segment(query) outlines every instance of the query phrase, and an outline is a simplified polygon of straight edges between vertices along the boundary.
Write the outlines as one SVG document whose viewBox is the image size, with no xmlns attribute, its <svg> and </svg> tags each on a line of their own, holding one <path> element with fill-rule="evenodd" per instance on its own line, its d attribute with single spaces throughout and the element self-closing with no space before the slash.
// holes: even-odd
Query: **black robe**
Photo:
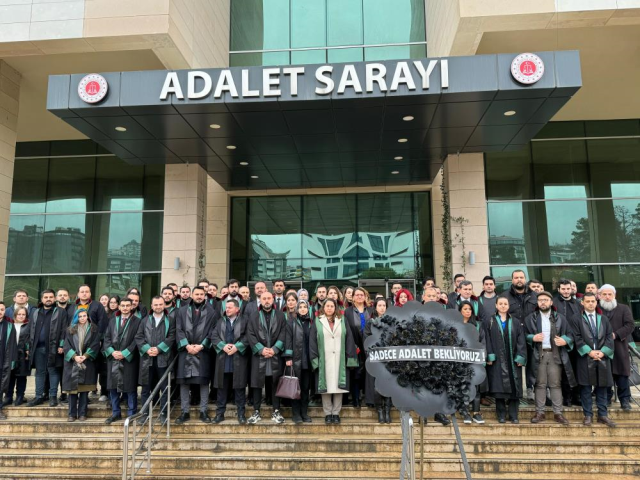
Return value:
<svg viewBox="0 0 640 480">
<path fill-rule="evenodd" d="M 478 297 L 472 295 L 468 301 L 472 304 L 473 313 L 480 321 L 481 323 L 487 320 L 487 319 L 496 312 L 486 312 L 482 303 Z M 454 309 L 458 311 L 460 304 L 463 300 L 461 299 L 459 294 L 457 294 L 453 302 L 447 303 L 447 309 Z"/>
<path fill-rule="evenodd" d="M 487 362 L 494 362 L 486 366 L 489 391 L 494 398 L 522 398 L 522 368 L 517 366 L 518 363 L 525 366 L 527 353 L 525 336 L 519 319 L 508 316 L 506 331 L 503 333 L 500 317 L 497 315 L 492 317 L 485 323 L 486 335 Z"/>
<path fill-rule="evenodd" d="M 478 334 L 478 339 L 480 343 L 481 343 L 486 352 L 486 343 L 487 345 L 486 337 L 487 333 L 485 325 L 486 325 L 486 321 L 482 321 L 473 315 L 468 322 L 475 327 Z M 481 393 L 485 393 L 489 391 L 488 376 L 486 376 L 484 381 L 481 384 L 477 385 L 477 391 Z"/>
<path fill-rule="evenodd" d="M 569 352 L 574 349 L 574 340 L 572 331 L 569 322 L 565 316 L 552 309 L 550 312 L 551 316 L 550 321 L 555 319 L 556 329 L 556 334 L 567 342 L 567 346 L 557 347 L 564 374 L 570 386 L 574 388 L 577 384 L 569 355 Z M 528 347 L 530 351 L 529 360 L 531 364 L 531 368 L 526 371 L 531 373 L 530 381 L 531 385 L 535 385 L 540 361 L 542 343 L 537 342 L 533 342 L 533 337 L 537 334 L 542 332 L 542 320 L 540 311 L 536 311 L 525 318 L 525 334 Z"/>
<path fill-rule="evenodd" d="M 233 361 L 233 389 L 245 388 L 248 383 L 248 376 L 249 372 L 248 367 L 250 356 L 250 350 L 246 332 L 247 328 L 247 320 L 245 316 L 239 315 L 233 323 L 234 336 L 232 341 L 238 350 L 232 357 Z M 212 344 L 216 354 L 215 373 L 213 383 L 213 388 L 223 388 L 225 368 L 225 362 L 228 356 L 222 349 L 227 345 L 226 336 L 226 331 L 227 327 L 225 314 L 217 323 L 212 334 Z"/>
<path fill-rule="evenodd" d="M 176 378 L 180 384 L 208 384 L 212 375 L 212 343 L 211 339 L 215 325 L 220 317 L 218 311 L 205 301 L 200 307 L 200 316 L 198 321 L 194 322 L 194 314 L 195 304 L 191 303 L 179 309 L 176 315 L 176 341 L 178 353 L 178 363 L 176 373 Z M 203 345 L 203 349 L 195 355 L 188 353 L 185 346 L 190 345 Z"/>
<path fill-rule="evenodd" d="M 30 361 L 27 357 L 27 348 L 29 340 L 29 332 L 28 323 L 24 323 L 20 330 L 19 338 L 16 339 L 18 343 L 17 348 L 17 356 L 16 365 L 13 373 L 17 376 L 22 377 L 31 376 L 31 368 Z"/>
<path fill-rule="evenodd" d="M 73 355 L 80 355 L 79 340 L 76 327 L 71 327 L 66 330 L 64 345 L 64 364 L 62 380 L 62 391 L 68 392 L 77 391 L 79 385 L 96 385 L 98 378 L 98 370 L 96 360 L 100 353 L 100 334 L 98 325 L 94 325 L 88 322 L 88 331 L 85 337 L 83 354 L 88 358 L 82 364 L 84 368 L 80 367 L 73 359 Z"/>
<path fill-rule="evenodd" d="M 15 335 L 15 329 L 13 325 L 5 315 L 4 319 L 0 323 L 0 397 L 8 393 L 11 373 L 12 370 L 15 366 L 17 358 L 17 341 Z"/>
<path fill-rule="evenodd" d="M 157 329 L 153 313 L 141 320 L 135 338 L 136 344 L 140 353 L 140 368 L 138 381 L 141 386 L 145 386 L 149 384 L 149 369 L 153 364 L 154 358 L 157 360 L 157 365 L 160 369 L 168 367 L 174 357 L 174 350 L 176 335 L 176 326 L 174 317 L 165 313 Z M 146 352 L 153 347 L 157 347 L 160 352 L 156 357 L 151 357 Z"/>
<path fill-rule="evenodd" d="M 63 355 L 57 353 L 58 348 L 63 348 L 65 335 L 65 331 L 68 325 L 66 310 L 54 306 L 50 322 L 48 345 L 48 367 L 57 367 L 59 368 L 63 366 Z M 33 310 L 33 311 L 28 323 L 21 328 L 28 327 L 29 334 L 27 344 L 27 349 L 29 352 L 29 364 L 31 369 L 35 367 L 35 350 L 41 330 L 45 326 L 41 320 L 44 313 L 44 307 Z"/>
<path fill-rule="evenodd" d="M 281 353 L 285 351 L 286 330 L 284 313 L 281 311 L 277 311 L 273 309 L 267 314 L 261 309 L 253 313 L 248 321 L 247 330 L 247 336 L 252 355 L 251 358 L 251 369 L 250 388 L 264 388 L 267 369 L 267 362 L 270 362 L 273 381 L 276 385 L 278 380 L 281 375 Z M 262 356 L 261 353 L 264 347 L 269 348 L 273 348 L 275 355 L 268 359 Z M 270 321 L 270 327 L 268 331 L 266 327 L 266 318 L 268 314 Z"/>
<path fill-rule="evenodd" d="M 613 310 L 604 312 L 608 319 L 615 337 L 614 342 L 614 356 L 612 360 L 612 373 L 615 375 L 630 376 L 631 360 L 629 352 L 629 339 L 635 327 L 633 316 L 629 307 L 619 303 Z"/>
<path fill-rule="evenodd" d="M 121 316 L 116 316 L 110 321 L 104 336 L 103 347 L 103 353 L 107 361 L 107 387 L 109 390 L 116 389 L 120 392 L 136 392 L 138 384 L 139 362 L 139 354 L 135 339 L 139 326 L 140 318 L 134 315 L 128 318 L 123 328 L 121 328 Z M 121 351 L 125 358 L 122 360 L 116 360 L 111 354 L 116 351 Z"/>
<path fill-rule="evenodd" d="M 365 404 L 370 405 L 376 405 L 376 396 L 380 396 L 375 389 L 375 378 L 365 369 Z M 363 334 L 363 343 L 372 334 L 372 330 L 371 332 L 373 318 L 369 318 L 371 319 L 367 320 Z M 365 359 L 366 362 L 366 356 Z"/>
<path fill-rule="evenodd" d="M 597 328 L 597 338 L 594 343 L 594 336 L 591 331 L 590 323 L 585 313 L 573 327 L 575 342 L 575 346 L 579 356 L 577 360 L 577 381 L 579 385 L 584 386 L 611 387 L 614 385 L 611 360 L 614 356 L 614 343 L 611 326 L 607 317 L 599 313 L 595 313 Z M 604 356 L 601 360 L 597 361 L 589 357 L 588 353 L 594 350 L 601 350 Z"/>
<path fill-rule="evenodd" d="M 352 336 L 356 346 L 357 356 L 359 365 L 351 371 L 355 373 L 354 380 L 359 379 L 364 377 L 364 372 L 366 359 L 366 355 L 364 347 L 364 329 L 361 329 L 361 320 L 359 312 L 355 306 L 350 306 L 345 311 L 345 318 L 351 330 Z M 365 320 L 365 328 L 371 317 L 371 312 L 369 308 L 364 308 Z"/>
<path fill-rule="evenodd" d="M 287 360 L 292 360 L 294 376 L 300 378 L 306 362 L 306 370 L 312 370 L 309 352 L 309 345 L 308 340 L 305 335 L 305 328 L 311 329 L 311 317 L 307 320 L 302 320 L 297 317 L 287 320 L 286 324 L 285 347 L 285 351 L 282 356 Z M 303 364 L 303 357 L 306 352 L 307 359 Z M 285 368 L 289 370 L 290 366 Z"/>
</svg>

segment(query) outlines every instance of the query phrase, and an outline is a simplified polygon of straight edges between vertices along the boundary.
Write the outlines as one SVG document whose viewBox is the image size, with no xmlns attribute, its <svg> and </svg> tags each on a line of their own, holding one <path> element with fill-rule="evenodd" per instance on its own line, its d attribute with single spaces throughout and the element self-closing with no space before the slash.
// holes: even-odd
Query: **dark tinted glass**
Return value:
<svg viewBox="0 0 640 480">
<path fill-rule="evenodd" d="M 97 162 L 95 188 L 95 210 L 117 210 L 142 210 L 144 206 L 144 166 L 131 166 L 116 157 L 98 157 Z"/>
<path fill-rule="evenodd" d="M 485 165 L 486 195 L 489 200 L 508 200 L 529 199 L 533 198 L 533 182 L 531 164 L 531 149 L 528 147 L 525 149 L 513 152 L 499 153 L 489 153 L 485 155 Z"/>
<path fill-rule="evenodd" d="M 42 273 L 65 273 L 90 272 L 92 225 L 95 215 L 73 214 L 71 215 L 46 215 L 43 241 L 42 258 Z"/>
<path fill-rule="evenodd" d="M 290 44 L 290 7 L 289 0 L 231 0 L 231 45 L 230 50 L 234 51 L 245 50 L 256 50 L 289 48 Z"/>
<path fill-rule="evenodd" d="M 640 139 L 616 139 L 614 140 L 588 140 L 587 145 L 592 192 L 594 197 L 640 197 Z"/>
<path fill-rule="evenodd" d="M 8 236 L 6 274 L 17 274 L 40 273 L 42 266 L 42 249 L 43 245 L 45 216 L 41 215 L 11 215 Z"/>
<path fill-rule="evenodd" d="M 561 192 L 556 188 L 568 186 L 584 187 L 584 195 L 580 195 L 581 198 L 590 195 L 586 190 L 589 184 L 587 162 L 586 141 L 578 140 L 579 141 L 541 142 L 532 142 L 532 152 L 534 175 L 534 190 L 535 198 L 576 198 L 571 192 L 566 197 L 561 197 Z M 549 193 L 550 188 L 554 193 Z"/>
<path fill-rule="evenodd" d="M 84 212 L 93 210 L 93 205 L 96 171 L 96 159 L 92 157 L 88 158 L 58 158 L 50 160 L 46 212 Z"/>
<path fill-rule="evenodd" d="M 47 179 L 49 164 L 49 159 L 17 159 L 14 164 L 14 168 L 13 189 L 11 197 L 11 213 L 40 213 L 45 211 L 45 207 L 47 190 Z"/>
</svg>

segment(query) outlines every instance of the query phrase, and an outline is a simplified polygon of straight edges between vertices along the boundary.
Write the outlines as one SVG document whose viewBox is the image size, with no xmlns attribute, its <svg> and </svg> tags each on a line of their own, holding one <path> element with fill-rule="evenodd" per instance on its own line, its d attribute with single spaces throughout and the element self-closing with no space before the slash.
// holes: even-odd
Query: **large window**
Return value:
<svg viewBox="0 0 640 480">
<path fill-rule="evenodd" d="M 640 317 L 640 299 L 636 297 L 640 289 L 640 120 L 576 122 L 551 122 L 522 152 L 492 153 L 485 156 L 489 233 L 490 261 L 493 273 L 508 284 L 514 266 L 528 269 L 531 276 L 545 282 L 552 289 L 559 278 L 566 277 L 585 283 L 590 280 L 613 283 L 626 295 L 625 302 L 634 305 L 636 319 Z"/>
<path fill-rule="evenodd" d="M 280 278 L 305 282 L 344 280 L 399 278 L 420 278 L 433 273 L 429 193 L 424 192 L 370 194 L 255 197 L 236 197 L 232 199 L 231 277 L 244 281 Z"/>
<path fill-rule="evenodd" d="M 39 291 L 45 288 L 64 286 L 74 291 L 79 284 L 88 283 L 94 287 L 96 296 L 102 293 L 123 294 L 131 286 L 155 285 L 144 297 L 157 290 L 161 265 L 163 211 L 164 165 L 131 166 L 91 142 L 43 142 L 18 144 L 10 216 L 4 300 L 9 302 L 16 287 L 26 288 L 35 302 Z"/>
<path fill-rule="evenodd" d="M 308 64 L 415 58 L 426 57 L 425 8 L 422 0 L 231 0 L 231 45 L 230 66 Z"/>
</svg>

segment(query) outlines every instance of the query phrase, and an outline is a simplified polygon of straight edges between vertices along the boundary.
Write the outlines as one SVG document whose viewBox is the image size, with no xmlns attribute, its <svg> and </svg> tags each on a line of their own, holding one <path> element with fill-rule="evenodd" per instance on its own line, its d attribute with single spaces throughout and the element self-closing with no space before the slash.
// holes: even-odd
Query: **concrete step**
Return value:
<svg viewBox="0 0 640 480">
<path fill-rule="evenodd" d="M 262 452 L 240 451 L 230 453 L 167 451 L 159 450 L 152 453 L 152 467 L 155 471 L 164 469 L 187 470 L 199 477 L 199 470 L 234 470 L 239 472 L 249 470 L 260 470 L 298 472 L 306 471 L 377 472 L 398 472 L 400 454 L 375 455 L 365 454 L 332 453 L 329 460 L 324 452 L 290 452 L 266 455 Z M 612 454 L 582 458 L 570 455 L 554 454 L 553 460 L 529 454 L 479 454 L 467 453 L 472 472 L 484 473 L 597 474 L 609 479 L 613 475 L 640 475 L 639 457 Z M 71 454 L 68 450 L 49 450 L 45 452 L 34 452 L 30 450 L 3 449 L 0 453 L 0 467 L 3 471 L 17 467 L 66 468 L 94 468 L 120 471 L 122 457 L 95 450 L 85 450 Z M 461 471 L 461 461 L 458 454 L 440 453 L 426 458 L 424 470 L 432 473 Z"/>
<path fill-rule="evenodd" d="M 327 425 L 319 421 L 309 424 L 296 425 L 289 421 L 279 426 L 266 419 L 256 425 L 240 425 L 235 421 L 226 421 L 220 424 L 204 424 L 194 417 L 185 425 L 172 425 L 171 430 L 174 434 L 242 435 L 269 434 L 276 436 L 283 434 L 322 435 L 344 434 L 370 438 L 401 434 L 400 423 L 380 424 L 374 422 L 351 419 L 344 419 L 340 425 Z M 518 425 L 498 423 L 494 421 L 488 421 L 483 425 L 460 425 L 462 436 L 471 435 L 488 439 L 503 438 L 545 437 L 554 439 L 572 437 L 576 438 L 597 437 L 640 438 L 640 422 L 618 422 L 618 428 L 610 428 L 596 423 L 591 427 L 585 427 L 580 423 L 575 423 L 565 426 L 554 423 L 534 424 L 524 422 Z M 56 433 L 63 436 L 76 434 L 93 436 L 102 434 L 121 435 L 123 431 L 123 421 L 108 425 L 104 425 L 104 418 L 91 418 L 86 422 L 68 422 L 64 419 L 52 418 L 22 417 L 0 422 L 0 436 L 13 433 L 36 434 Z M 425 435 L 445 436 L 455 434 L 452 425 L 444 426 L 432 422 L 425 426 Z M 419 436 L 419 426 L 415 426 L 415 434 Z"/>
<path fill-rule="evenodd" d="M 222 437 L 205 434 L 173 434 L 170 439 L 160 435 L 153 444 L 156 450 L 203 451 L 222 453 L 239 451 L 272 452 L 324 452 L 330 454 L 335 452 L 352 453 L 374 453 L 381 454 L 402 452 L 402 441 L 399 435 L 391 436 L 378 436 L 374 438 L 336 434 L 329 436 L 307 435 L 287 435 L 279 434 L 275 443 L 272 435 L 226 435 Z M 556 454 L 588 455 L 597 454 L 640 455 L 640 440 L 620 438 L 559 439 L 523 437 L 508 439 L 487 439 L 476 436 L 466 435 L 463 439 L 466 451 L 471 453 L 502 454 L 507 453 L 545 455 Z M 59 449 L 82 450 L 90 439 L 92 448 L 104 452 L 111 451 L 119 453 L 122 449 L 122 435 L 114 435 L 90 437 L 84 435 L 80 438 L 49 435 L 9 434 L 0 436 L 0 449 L 30 449 L 34 451 L 42 451 Z M 457 444 L 454 437 L 429 435 L 425 437 L 424 455 L 458 452 Z M 416 439 L 416 452 L 419 452 L 419 443 Z"/>
<path fill-rule="evenodd" d="M 50 407 L 46 406 L 30 407 L 24 405 L 19 407 L 8 406 L 3 410 L 8 418 L 35 417 L 67 418 L 68 414 L 67 406 Z M 377 421 L 377 412 L 374 408 L 364 407 L 360 408 L 344 407 L 341 413 L 341 418 Z M 615 407 L 609 410 L 610 417 L 616 421 L 640 421 L 640 409 L 635 408 L 630 411 L 624 411 L 619 408 Z M 89 406 L 89 416 L 109 416 L 111 410 L 109 404 L 95 402 Z M 582 422 L 583 418 L 582 408 L 577 407 L 566 407 L 563 414 L 570 421 Z M 528 422 L 535 413 L 535 409 L 531 407 L 521 407 L 519 417 L 522 422 Z M 483 406 L 481 410 L 483 417 L 488 420 L 496 419 L 495 407 Z M 310 407 L 309 414 L 312 418 L 324 419 L 324 413 L 321 407 Z M 237 408 L 233 405 L 229 405 L 225 417 L 233 421 L 237 416 Z M 272 407 L 264 407 L 260 410 L 264 418 L 269 418 L 273 410 Z M 281 408 L 284 418 L 291 418 L 292 414 L 290 407 Z M 399 422 L 400 416 L 398 410 L 392 409 L 392 418 L 393 422 Z M 553 414 L 550 407 L 547 411 L 547 422 L 553 422 Z M 172 411 L 172 417 L 176 417 L 180 414 L 179 409 L 174 407 Z M 215 413 L 215 405 L 208 405 L 211 416 Z M 195 407 L 191 408 L 192 417 L 197 415 L 199 410 Z M 247 407 L 246 411 L 249 416 L 253 411 L 251 407 Z"/>
</svg>

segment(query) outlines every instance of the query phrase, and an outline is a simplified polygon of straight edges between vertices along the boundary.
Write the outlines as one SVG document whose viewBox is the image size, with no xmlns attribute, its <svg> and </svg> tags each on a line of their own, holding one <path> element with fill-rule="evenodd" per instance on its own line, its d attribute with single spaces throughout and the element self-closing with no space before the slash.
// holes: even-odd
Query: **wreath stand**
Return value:
<svg viewBox="0 0 640 480">
<path fill-rule="evenodd" d="M 413 431 L 413 421 L 410 412 L 401 411 L 401 423 L 403 442 L 400 475 L 400 480 L 416 480 L 415 461 L 415 445 Z M 454 413 L 452 420 L 458 448 L 460 452 L 465 474 L 467 480 L 472 480 L 471 472 L 456 418 Z M 425 422 L 423 417 L 420 417 L 420 480 L 424 480 L 424 428 Z"/>
</svg>

